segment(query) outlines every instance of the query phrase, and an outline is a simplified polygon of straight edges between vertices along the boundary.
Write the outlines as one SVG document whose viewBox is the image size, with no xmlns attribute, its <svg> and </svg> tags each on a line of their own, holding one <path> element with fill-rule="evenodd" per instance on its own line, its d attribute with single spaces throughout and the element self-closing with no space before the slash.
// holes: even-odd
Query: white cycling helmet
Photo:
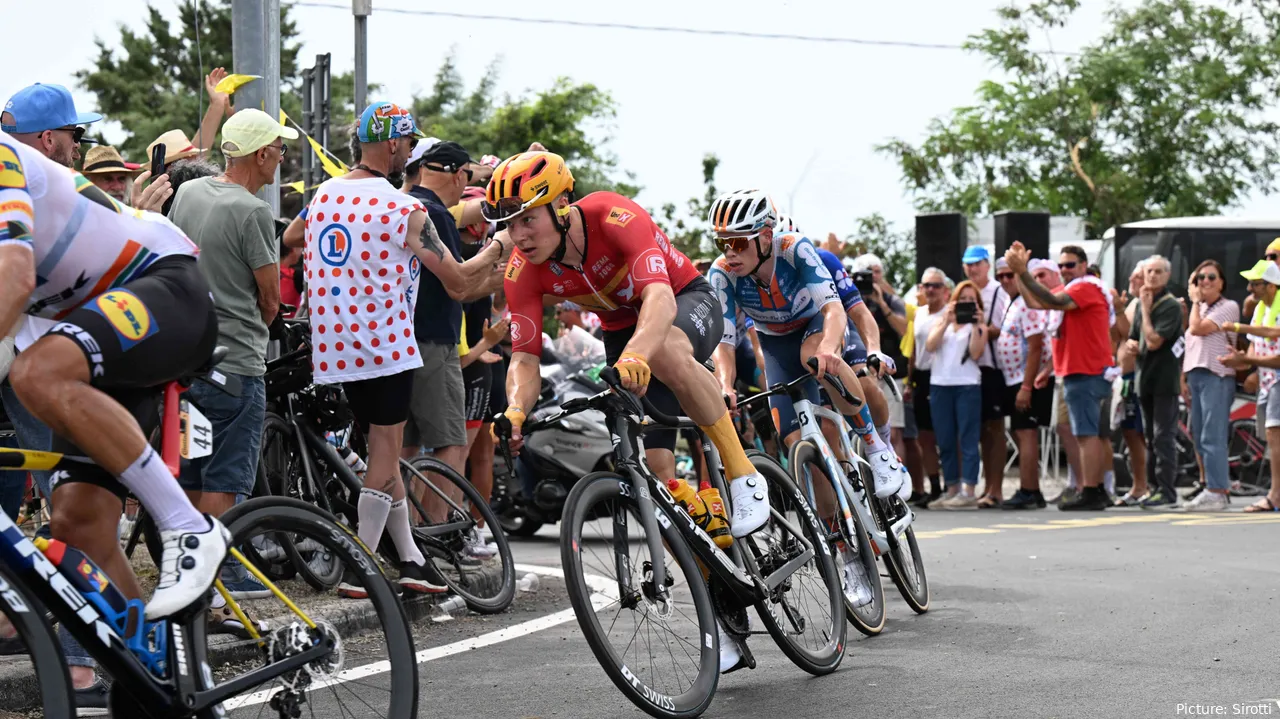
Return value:
<svg viewBox="0 0 1280 719">
<path fill-rule="evenodd" d="M 789 215 L 781 214 L 777 217 L 775 224 L 775 229 L 780 232 L 791 232 L 803 234 L 800 229 Z"/>
<path fill-rule="evenodd" d="M 758 234 L 766 227 L 777 227 L 778 213 L 769 195 L 761 190 L 740 190 L 723 194 L 714 200 L 709 213 L 709 220 L 715 233 L 720 236 L 749 236 Z"/>
</svg>

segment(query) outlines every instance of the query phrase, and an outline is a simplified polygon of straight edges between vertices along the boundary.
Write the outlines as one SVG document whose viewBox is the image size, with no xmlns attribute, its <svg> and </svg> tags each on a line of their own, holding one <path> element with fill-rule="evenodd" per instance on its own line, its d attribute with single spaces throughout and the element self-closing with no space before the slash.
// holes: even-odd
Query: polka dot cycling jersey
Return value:
<svg viewBox="0 0 1280 719">
<path fill-rule="evenodd" d="M 353 179 L 332 178 L 319 186 L 307 211 L 305 260 L 313 353 L 313 372 L 316 383 L 333 384 L 395 374 L 422 366 L 412 327 L 421 264 L 406 242 L 409 216 L 414 210 L 425 211 L 419 202 L 391 186 L 384 178 Z"/>
<path fill-rule="evenodd" d="M 159 258 L 174 255 L 196 256 L 198 248 L 163 215 L 133 209 L 112 199 L 82 175 L 56 163 L 0 131 L 0 246 L 23 246 L 34 252 L 35 288 L 24 307 L 26 314 L 58 320 L 93 298 L 142 276 Z"/>
<path fill-rule="evenodd" d="M 708 273 L 708 278 L 715 289 L 724 313 L 724 334 L 721 344 L 737 344 L 735 316 L 739 308 L 752 319 L 759 333 L 780 336 L 803 330 L 825 304 L 841 302 L 832 278 L 811 241 L 796 233 L 775 234 L 773 254 L 776 259 L 773 274 L 767 287 L 762 287 L 751 277 L 739 277 L 729 273 L 724 255 L 716 259 Z"/>
</svg>

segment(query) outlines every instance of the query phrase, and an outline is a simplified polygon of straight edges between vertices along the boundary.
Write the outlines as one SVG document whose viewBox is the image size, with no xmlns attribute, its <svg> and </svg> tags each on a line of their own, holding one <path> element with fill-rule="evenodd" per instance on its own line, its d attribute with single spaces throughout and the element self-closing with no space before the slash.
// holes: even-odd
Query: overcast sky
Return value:
<svg viewBox="0 0 1280 719">
<path fill-rule="evenodd" d="M 897 135 L 918 143 L 930 119 L 971 101 L 979 81 L 999 78 L 979 57 L 961 51 L 690 35 L 380 13 L 379 8 L 436 9 L 499 15 L 952 44 L 995 23 L 996 0 L 919 0 L 890 3 L 754 0 L 649 0 L 643 3 L 564 0 L 542 4 L 497 0 L 484 3 L 440 3 L 423 0 L 375 0 L 369 35 L 369 80 L 385 87 L 382 99 L 403 102 L 429 88 L 441 60 L 454 46 L 464 78 L 472 85 L 497 54 L 504 57 L 499 90 L 513 94 L 545 88 L 561 75 L 607 89 L 619 103 L 616 125 L 601 132 L 625 169 L 633 171 L 644 188 L 638 200 L 649 208 L 700 193 L 702 155 L 714 151 L 722 160 L 717 182 L 722 189 L 759 185 L 770 190 L 809 235 L 851 232 L 856 217 L 880 211 L 900 226 L 909 226 L 915 213 L 892 160 L 873 151 L 875 145 Z M 56 82 L 72 87 L 79 110 L 94 110 L 93 97 L 74 87 L 73 72 L 92 63 L 95 37 L 115 42 L 119 25 L 141 26 L 146 0 L 57 0 L 56 20 L 42 5 L 4 1 L 0 7 L 9 70 L 0 76 L 0 101 L 31 82 Z M 335 74 L 353 67 L 353 34 L 348 10 L 298 6 L 293 11 L 301 37 L 303 66 L 317 53 L 332 52 Z M 1070 26 L 1035 44 L 1061 51 L 1074 50 L 1101 32 L 1106 1 L 1085 0 Z M 1280 217 L 1280 198 L 1251 197 L 1231 214 Z M 151 0 L 165 15 L 176 17 L 175 0 Z M 321 0 L 349 7 L 346 0 Z"/>
</svg>

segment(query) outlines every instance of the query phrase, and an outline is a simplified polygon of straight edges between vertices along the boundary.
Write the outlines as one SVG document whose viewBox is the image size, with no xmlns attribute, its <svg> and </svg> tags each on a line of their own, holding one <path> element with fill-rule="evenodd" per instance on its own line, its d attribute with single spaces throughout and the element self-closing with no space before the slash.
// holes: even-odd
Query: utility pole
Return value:
<svg viewBox="0 0 1280 719">
<path fill-rule="evenodd" d="M 367 105 L 367 31 L 368 17 L 372 11 L 372 0 L 352 0 L 352 9 L 354 17 L 355 38 L 354 79 L 354 105 L 357 118 Z"/>
<path fill-rule="evenodd" d="M 258 75 L 263 81 L 248 83 L 236 92 L 236 105 L 241 108 L 259 108 L 274 118 L 279 119 L 280 47 L 280 0 L 232 0 L 233 69 L 235 73 Z M 270 205 L 273 215 L 279 215 L 279 172 L 277 168 L 276 184 L 264 186 L 257 195 Z"/>
</svg>

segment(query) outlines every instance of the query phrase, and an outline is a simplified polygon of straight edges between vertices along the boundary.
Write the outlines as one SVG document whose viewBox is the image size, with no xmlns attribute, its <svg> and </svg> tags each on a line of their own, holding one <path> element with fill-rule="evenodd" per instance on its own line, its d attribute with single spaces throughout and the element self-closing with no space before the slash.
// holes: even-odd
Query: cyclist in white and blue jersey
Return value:
<svg viewBox="0 0 1280 719">
<path fill-rule="evenodd" d="M 758 190 L 732 192 L 717 198 L 710 212 L 716 241 L 723 253 L 713 264 L 707 275 L 723 307 L 725 332 L 716 354 L 716 373 L 725 392 L 732 398 L 735 375 L 736 316 L 739 309 L 754 321 L 765 359 L 768 383 L 788 382 L 810 371 L 806 364 L 811 357 L 818 358 L 818 378 L 828 373 L 839 376 L 846 388 L 865 401 L 858 410 L 843 403 L 829 387 L 828 392 L 838 410 L 850 418 L 851 424 L 866 443 L 877 495 L 885 497 L 901 491 L 905 474 L 894 452 L 875 430 L 873 419 L 854 372 L 842 357 L 848 317 L 831 276 L 812 242 L 798 233 L 774 232 L 779 216 L 767 194 Z M 770 405 L 780 434 L 790 444 L 799 435 L 799 424 L 789 397 L 770 397 Z M 811 402 L 820 403 L 818 382 L 805 386 Z"/>
</svg>

